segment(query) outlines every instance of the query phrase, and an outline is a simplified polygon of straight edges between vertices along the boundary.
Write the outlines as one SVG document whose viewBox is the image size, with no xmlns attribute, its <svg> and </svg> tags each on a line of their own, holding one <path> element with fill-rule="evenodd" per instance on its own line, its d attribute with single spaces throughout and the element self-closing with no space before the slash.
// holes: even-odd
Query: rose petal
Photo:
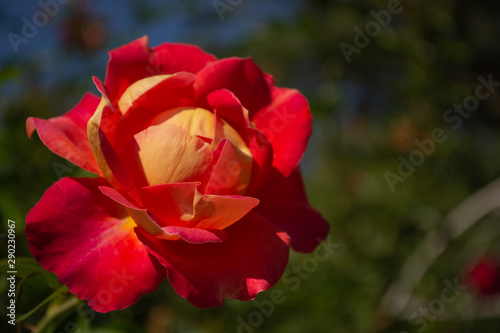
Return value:
<svg viewBox="0 0 500 333">
<path fill-rule="evenodd" d="M 151 63 L 156 74 L 170 74 L 183 71 L 195 74 L 197 73 L 208 64 L 217 60 L 217 58 L 211 54 L 207 53 L 197 46 L 177 43 L 164 43 L 152 49 L 151 58 Z"/>
<path fill-rule="evenodd" d="M 196 73 L 209 63 L 217 59 L 213 56 L 206 53 L 199 48 L 195 46 L 179 44 L 163 44 L 150 50 L 148 43 L 148 38 L 145 36 L 110 52 L 110 58 L 107 69 L 105 84 L 109 94 L 110 99 L 113 104 L 117 102 L 125 90 L 133 83 L 143 78 L 154 75 L 163 74 L 173 74 L 182 71 L 192 73 Z"/>
<path fill-rule="evenodd" d="M 297 167 L 305 151 L 312 129 L 312 118 L 306 98 L 296 90 L 273 87 L 272 92 L 272 103 L 258 111 L 251 119 L 255 125 L 267 138 L 273 146 L 274 153 L 273 166 L 278 170 L 286 177 Z"/>
<path fill-rule="evenodd" d="M 217 149 L 222 140 L 227 140 L 233 144 L 240 152 L 242 155 L 246 155 L 250 160 L 252 157 L 251 153 L 244 140 L 238 132 L 224 120 L 219 117 L 218 115 L 214 115 L 214 135 L 212 141 L 212 149 Z"/>
<path fill-rule="evenodd" d="M 32 133 L 36 129 L 41 140 L 52 152 L 68 160 L 78 166 L 90 172 L 100 175 L 102 174 L 92 153 L 87 135 L 87 123 L 97 107 L 99 103 L 99 98 L 87 92 L 74 108 L 62 116 L 51 118 L 47 120 L 31 117 L 27 119 L 26 125 L 28 137 L 31 137 Z"/>
<path fill-rule="evenodd" d="M 206 229 L 213 229 L 222 230 L 243 218 L 247 214 L 258 205 L 259 200 L 255 198 L 239 196 L 229 196 L 203 195 L 195 189 L 200 183 L 179 183 L 177 184 L 167 184 L 145 187 L 140 190 L 145 207 L 158 219 L 167 226 L 179 226 Z"/>
<path fill-rule="evenodd" d="M 127 212 L 137 225 L 150 234 L 154 236 L 167 238 L 164 231 L 156 222 L 149 218 L 146 210 L 136 206 L 136 205 L 129 201 L 126 197 L 116 190 L 108 186 L 98 186 L 99 190 L 105 195 L 111 199 L 122 205 L 126 208 Z"/>
<path fill-rule="evenodd" d="M 205 195 L 201 195 L 198 191 L 195 198 L 194 215 L 193 221 L 199 221 L 193 226 L 197 228 L 212 229 L 217 229 L 222 230 L 230 226 L 239 221 L 255 207 L 259 205 L 259 200 L 251 197 L 237 196 Z"/>
<path fill-rule="evenodd" d="M 226 89 L 219 89 L 208 94 L 206 99 L 211 110 L 221 118 L 228 122 L 234 129 L 240 133 L 243 133 L 250 124 L 248 116 L 248 111 L 244 109 L 240 102 L 232 92 Z"/>
<path fill-rule="evenodd" d="M 271 102 L 271 96 L 270 89 L 266 81 L 264 74 L 256 64 L 249 58 L 245 59 L 235 58 L 227 58 L 209 64 L 198 73 L 194 85 L 196 95 L 202 104 L 206 103 L 206 95 L 218 89 L 227 89 L 233 93 L 250 113 L 250 119 L 253 113 L 267 105 Z"/>
<path fill-rule="evenodd" d="M 186 131 L 177 126 L 164 122 L 162 124 L 151 126 L 135 135 L 133 139 L 126 145 L 121 156 L 123 161 L 127 161 L 127 166 L 133 175 L 136 183 L 140 186 L 155 185 L 168 183 L 196 181 L 202 178 L 207 168 L 211 165 L 212 153 L 210 146 L 197 137 L 189 135 Z"/>
<path fill-rule="evenodd" d="M 252 165 L 252 158 L 242 152 L 233 144 L 229 141 L 226 140 L 224 143 L 216 164 L 208 182 L 202 191 L 206 194 L 227 195 L 240 195 L 244 194 L 250 181 Z"/>
<path fill-rule="evenodd" d="M 168 79 L 174 75 L 156 75 L 141 79 L 135 82 L 127 88 L 121 96 L 118 102 L 118 107 L 120 112 L 125 115 L 130 107 L 134 104 L 134 102 L 146 92 L 157 85 Z"/>
<path fill-rule="evenodd" d="M 261 203 L 255 210 L 256 213 L 261 215 L 268 220 L 274 223 L 287 232 L 291 239 L 291 247 L 296 251 L 306 253 L 312 252 L 316 247 L 322 241 L 327 237 L 330 227 L 327 221 L 316 210 L 309 206 L 305 192 L 302 179 L 299 171 L 297 168 L 289 177 L 285 179 L 277 186 L 272 189 L 260 194 Z"/>
<path fill-rule="evenodd" d="M 103 176 L 105 178 L 111 183 L 114 184 L 113 175 L 108 165 L 101 149 L 101 143 L 99 139 L 99 133 L 103 131 L 100 130 L 100 126 L 102 118 L 103 118 L 104 110 L 110 110 L 105 114 L 112 114 L 111 110 L 105 98 L 102 97 L 100 102 L 97 107 L 95 111 L 90 118 L 87 124 L 87 135 L 88 139 L 93 155 L 94 156 Z"/>
<path fill-rule="evenodd" d="M 274 151 L 271 144 L 261 131 L 254 128 L 247 128 L 246 132 L 247 144 L 253 158 L 252 172 L 250 185 L 246 192 L 246 195 L 252 196 L 259 191 L 263 186 L 272 187 L 277 182 L 276 179 L 282 179 L 281 175 L 272 167 Z M 277 173 L 279 177 L 275 177 Z"/>
<path fill-rule="evenodd" d="M 211 229 L 207 229 L 191 228 L 175 226 L 168 226 L 162 228 L 167 234 L 174 235 L 178 236 L 189 243 L 195 244 L 214 243 L 218 243 L 226 241 L 229 237 L 228 233 L 222 230 Z"/>
<path fill-rule="evenodd" d="M 193 204 L 196 187 L 199 186 L 199 182 L 185 182 L 183 183 L 175 183 L 144 187 L 140 189 L 140 192 L 144 206 L 158 220 L 165 226 L 186 226 L 188 221 L 193 213 Z"/>
<path fill-rule="evenodd" d="M 264 219 L 254 214 L 250 214 L 243 219 L 226 230 L 230 235 L 229 239 L 222 243 L 193 244 L 162 240 L 149 236 L 144 233 L 139 233 L 139 237 L 149 249 L 167 269 L 168 278 L 175 291 L 197 307 L 204 307 L 220 306 L 225 299 L 251 300 L 255 298 L 258 292 L 265 290 L 273 286 L 281 277 L 288 261 L 289 252 L 287 235 L 278 228 Z"/>
<path fill-rule="evenodd" d="M 138 187 L 129 171 L 129 165 L 124 163 L 124 162 L 116 153 L 116 152 L 110 143 L 107 137 L 99 127 L 97 130 L 98 134 L 98 142 L 99 146 L 97 151 L 101 154 L 103 163 L 106 167 L 105 177 L 110 182 L 112 186 L 121 192 L 129 194 L 129 198 L 134 200 L 133 204 L 141 207 L 140 195 L 139 197 Z M 99 162 L 101 159 L 98 159 Z"/>
<path fill-rule="evenodd" d="M 26 233 L 31 253 L 44 268 L 58 275 L 60 281 L 68 286 L 69 290 L 81 299 L 86 299 L 90 307 L 97 311 L 102 312 L 125 308 L 135 303 L 143 294 L 154 291 L 165 276 L 165 272 L 156 259 L 149 254 L 146 248 L 138 239 L 134 231 L 135 226 L 123 207 L 105 196 L 99 191 L 98 186 L 103 186 L 108 183 L 101 178 L 83 178 L 79 179 L 63 178 L 45 192 L 42 198 L 26 217 Z"/>
<path fill-rule="evenodd" d="M 117 151 L 121 151 L 126 143 L 137 133 L 144 129 L 147 123 L 156 116 L 168 110 L 180 107 L 193 106 L 192 95 L 192 83 L 194 80 L 194 75 L 189 73 L 182 72 L 167 77 L 141 94 L 135 97 L 132 103 L 125 111 L 125 116 L 121 118 L 117 126 L 114 135 L 113 145 Z"/>
</svg>

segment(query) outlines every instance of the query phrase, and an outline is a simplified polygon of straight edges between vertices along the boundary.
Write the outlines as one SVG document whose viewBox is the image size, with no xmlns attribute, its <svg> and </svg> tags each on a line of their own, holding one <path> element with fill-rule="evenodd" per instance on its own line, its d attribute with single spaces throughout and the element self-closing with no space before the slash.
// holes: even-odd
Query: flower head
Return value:
<svg viewBox="0 0 500 333">
<path fill-rule="evenodd" d="M 262 72 L 251 59 L 230 58 L 218 60 L 195 46 L 178 44 L 166 44 L 150 49 L 145 37 L 110 52 L 105 83 L 93 78 L 102 98 L 88 94 L 66 115 L 46 120 L 31 117 L 27 121 L 28 136 L 36 129 L 42 142 L 55 153 L 86 170 L 96 174 L 98 178 L 63 178 L 48 189 L 27 216 L 26 232 L 31 252 L 44 268 L 57 274 L 62 283 L 94 309 L 103 312 L 127 307 L 136 302 L 142 294 L 153 291 L 166 276 L 177 293 L 198 307 L 220 306 L 226 298 L 249 300 L 276 283 L 282 275 L 288 260 L 289 247 L 301 252 L 311 252 L 326 237 L 329 227 L 319 213 L 309 206 L 298 167 L 311 132 L 311 116 L 307 100 L 297 90 L 275 87 L 271 76 Z"/>
</svg>

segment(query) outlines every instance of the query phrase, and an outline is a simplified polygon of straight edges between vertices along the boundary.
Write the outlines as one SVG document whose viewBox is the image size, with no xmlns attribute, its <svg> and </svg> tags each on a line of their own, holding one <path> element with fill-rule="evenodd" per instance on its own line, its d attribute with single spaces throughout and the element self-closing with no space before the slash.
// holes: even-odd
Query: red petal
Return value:
<svg viewBox="0 0 500 333">
<path fill-rule="evenodd" d="M 240 102 L 232 92 L 226 89 L 222 89 L 211 92 L 207 96 L 207 100 L 210 110 L 214 110 L 214 113 L 229 123 L 234 129 L 240 133 L 243 133 L 249 125 L 248 115 L 242 106 Z"/>
<path fill-rule="evenodd" d="M 128 86 L 140 79 L 150 76 L 161 74 L 171 74 L 183 71 L 192 73 L 196 73 L 209 63 L 217 59 L 213 56 L 206 53 L 196 46 L 177 44 L 163 44 L 150 50 L 148 43 L 148 38 L 145 36 L 110 52 L 110 58 L 107 69 L 105 85 L 109 94 L 110 99 L 114 105 Z"/>
<path fill-rule="evenodd" d="M 273 286 L 280 278 L 287 264 L 289 252 L 287 236 L 278 228 L 264 219 L 252 213 L 226 230 L 231 237 L 223 243 L 191 244 L 183 242 L 162 240 L 140 233 L 139 237 L 150 250 L 167 269 L 168 279 L 177 293 L 198 307 L 220 306 L 225 299 L 249 300 L 255 298 L 258 292 L 265 290 Z"/>
<path fill-rule="evenodd" d="M 163 237 L 169 235 L 166 235 L 164 230 L 157 224 L 155 220 L 151 218 L 147 211 L 147 210 L 138 207 L 134 204 L 121 193 L 111 187 L 105 186 L 99 186 L 99 190 L 105 195 L 120 204 L 127 208 L 127 211 L 137 225 L 143 229 L 151 235 Z"/>
<path fill-rule="evenodd" d="M 140 206 L 139 208 L 135 203 L 132 202 L 135 200 L 130 200 L 130 199 L 126 197 L 128 196 L 121 193 L 115 189 L 111 187 L 107 186 L 98 186 L 99 190 L 105 195 L 123 206 L 134 210 L 141 210 Z"/>
<path fill-rule="evenodd" d="M 186 183 L 181 183 L 165 184 L 161 185 L 144 187 L 140 189 L 140 192 L 144 206 L 149 212 L 165 226 L 186 226 L 186 222 L 181 219 L 184 214 L 192 214 L 192 210 L 195 190 L 199 183 L 196 182 Z"/>
<path fill-rule="evenodd" d="M 99 104 L 100 99 L 88 92 L 78 103 L 74 108 L 62 116 L 51 118 L 47 120 L 31 117 L 27 119 L 26 125 L 28 137 L 31 137 L 32 133 L 36 129 L 41 140 L 51 151 L 90 172 L 100 175 L 102 174 L 92 153 L 87 135 L 87 123 Z"/>
<path fill-rule="evenodd" d="M 213 171 L 207 184 L 203 191 L 205 194 L 228 195 L 242 195 L 248 187 L 250 181 L 252 165 L 252 158 L 251 158 L 240 151 L 235 145 L 228 141 L 222 141 L 223 146 Z"/>
<path fill-rule="evenodd" d="M 55 273 L 59 278 L 77 297 L 87 300 L 90 307 L 97 311 L 102 312 L 125 308 L 135 303 L 145 293 L 154 291 L 165 276 L 165 272 L 156 259 L 150 255 L 146 248 L 138 239 L 134 231 L 135 226 L 123 207 L 105 196 L 97 188 L 108 183 L 101 178 L 83 178 L 79 179 L 63 178 L 45 192 L 42 198 L 26 217 L 26 230 L 30 251 L 45 269 Z"/>
<path fill-rule="evenodd" d="M 168 226 L 163 228 L 166 233 L 170 235 L 176 235 L 189 243 L 197 244 L 210 243 L 218 243 L 226 241 L 229 237 L 228 233 L 222 230 L 210 229 L 212 230 L 206 229 L 190 228 L 175 226 Z"/>
<path fill-rule="evenodd" d="M 111 176 L 109 180 L 114 188 L 117 188 L 121 192 L 128 193 L 135 202 L 133 204 L 141 204 L 138 188 L 131 175 L 126 164 L 122 160 L 116 153 L 116 152 L 110 143 L 107 137 L 101 129 L 99 129 L 99 145 L 107 166 L 111 172 Z"/>
<path fill-rule="evenodd" d="M 269 187 L 273 186 L 276 182 L 275 178 L 281 179 L 279 173 L 272 167 L 274 151 L 271 144 L 262 132 L 254 128 L 248 128 L 246 132 L 247 144 L 252 154 L 253 158 L 251 181 L 249 188 L 247 190 L 246 195 L 252 196 L 264 186 Z M 275 177 L 277 173 L 279 177 Z"/>
<path fill-rule="evenodd" d="M 174 108 L 193 105 L 192 96 L 192 85 L 194 78 L 193 74 L 183 73 L 178 73 L 156 85 L 137 98 L 127 112 L 125 116 L 118 125 L 116 137 L 118 141 L 114 144 L 119 152 L 132 136 L 144 129 L 146 123 L 162 112 Z"/>
<path fill-rule="evenodd" d="M 278 170 L 286 177 L 297 167 L 305 151 L 312 129 L 312 118 L 308 104 L 307 99 L 297 91 L 290 89 L 273 87 L 272 92 L 272 103 L 262 109 L 251 119 L 255 125 L 267 138 L 273 146 L 274 154 L 273 166 Z"/>
<path fill-rule="evenodd" d="M 227 89 L 233 93 L 240 100 L 242 105 L 250 112 L 250 119 L 253 112 L 255 112 L 271 102 L 271 96 L 270 89 L 266 81 L 264 74 L 256 64 L 251 59 L 227 58 L 209 64 L 200 71 L 196 76 L 196 80 L 194 84 L 196 95 L 199 98 L 202 105 L 207 102 L 205 100 L 207 94 L 219 89 Z"/>
<path fill-rule="evenodd" d="M 154 72 L 150 75 L 163 74 L 170 74 L 183 71 L 195 74 L 197 73 L 208 64 L 217 60 L 218 59 L 214 56 L 205 52 L 197 46 L 184 44 L 172 43 L 165 43 L 153 48 L 151 56 L 151 62 Z"/>
<path fill-rule="evenodd" d="M 253 157 L 253 162 L 251 174 L 251 182 L 246 195 L 251 195 L 259 190 L 264 183 L 269 186 L 273 184 L 273 179 L 275 175 L 276 171 L 272 169 L 273 157 L 274 153 L 271 144 L 262 132 L 255 128 L 249 126 L 249 121 L 247 112 L 233 93 L 226 89 L 221 89 L 212 92 L 206 96 L 210 108 L 215 110 L 215 114 L 226 121 L 240 133 L 251 152 Z"/>
<path fill-rule="evenodd" d="M 261 203 L 254 211 L 261 215 L 287 232 L 291 239 L 291 246 L 295 251 L 307 253 L 312 252 L 316 247 L 322 241 L 327 237 L 329 230 L 329 224 L 324 219 L 319 212 L 309 206 L 304 189 L 303 182 L 299 171 L 297 168 L 290 176 L 282 181 L 279 185 L 268 191 L 259 195 Z"/>
<path fill-rule="evenodd" d="M 258 205 L 259 200 L 255 198 L 239 196 L 202 195 L 196 188 L 199 184 L 197 183 L 176 183 L 145 187 L 140 190 L 145 207 L 158 219 L 165 225 L 170 226 L 177 226 L 197 228 L 223 230 L 238 221 Z"/>
</svg>

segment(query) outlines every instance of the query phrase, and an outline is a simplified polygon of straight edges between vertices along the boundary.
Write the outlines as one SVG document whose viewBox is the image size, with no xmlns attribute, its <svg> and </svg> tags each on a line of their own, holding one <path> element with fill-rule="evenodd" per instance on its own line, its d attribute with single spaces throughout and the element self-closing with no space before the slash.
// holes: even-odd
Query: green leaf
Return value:
<svg viewBox="0 0 500 333">
<path fill-rule="evenodd" d="M 15 269 L 9 268 L 9 263 L 8 259 L 0 260 L 0 271 L 6 272 L 9 271 L 16 271 L 15 275 L 22 279 L 32 273 L 37 272 L 41 273 L 44 275 L 49 286 L 54 289 L 61 287 L 61 284 L 58 279 L 56 275 L 52 273 L 47 271 L 39 265 L 39 263 L 34 258 L 28 258 L 20 257 L 15 259 Z"/>
<path fill-rule="evenodd" d="M 48 285 L 46 277 L 44 273 L 35 271 L 29 274 L 22 279 L 18 285 L 16 295 L 16 305 L 17 315 L 16 322 L 23 321 L 49 302 L 68 290 L 66 286 L 62 286 L 55 290 Z"/>
</svg>

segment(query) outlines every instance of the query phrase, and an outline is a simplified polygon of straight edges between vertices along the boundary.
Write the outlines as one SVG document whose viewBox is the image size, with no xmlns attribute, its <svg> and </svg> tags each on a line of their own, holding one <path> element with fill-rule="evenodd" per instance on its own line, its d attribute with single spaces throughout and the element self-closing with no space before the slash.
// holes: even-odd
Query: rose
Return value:
<svg viewBox="0 0 500 333">
<path fill-rule="evenodd" d="M 474 265 L 467 270 L 466 278 L 468 283 L 477 293 L 481 297 L 487 297 L 492 295 L 496 295 L 500 293 L 500 266 L 498 258 L 490 257 L 485 257 L 474 263 Z"/>
<path fill-rule="evenodd" d="M 145 37 L 110 52 L 105 83 L 93 78 L 102 98 L 88 94 L 65 115 L 47 120 L 30 117 L 27 121 L 28 136 L 36 129 L 41 140 L 50 150 L 88 171 L 97 174 L 98 178 L 63 178 L 48 189 L 26 218 L 26 230 L 30 251 L 44 268 L 55 273 L 71 292 L 88 301 L 90 307 L 101 312 L 125 308 L 136 302 L 142 294 L 154 291 L 166 275 L 177 293 L 198 307 L 220 306 L 226 298 L 249 300 L 278 282 L 288 261 L 289 246 L 300 252 L 311 252 L 326 237 L 329 227 L 320 214 L 308 205 L 298 166 L 311 132 L 311 115 L 306 98 L 295 90 L 275 87 L 271 76 L 262 72 L 251 59 L 230 58 L 219 60 L 194 46 L 166 43 L 150 50 Z"/>
</svg>

